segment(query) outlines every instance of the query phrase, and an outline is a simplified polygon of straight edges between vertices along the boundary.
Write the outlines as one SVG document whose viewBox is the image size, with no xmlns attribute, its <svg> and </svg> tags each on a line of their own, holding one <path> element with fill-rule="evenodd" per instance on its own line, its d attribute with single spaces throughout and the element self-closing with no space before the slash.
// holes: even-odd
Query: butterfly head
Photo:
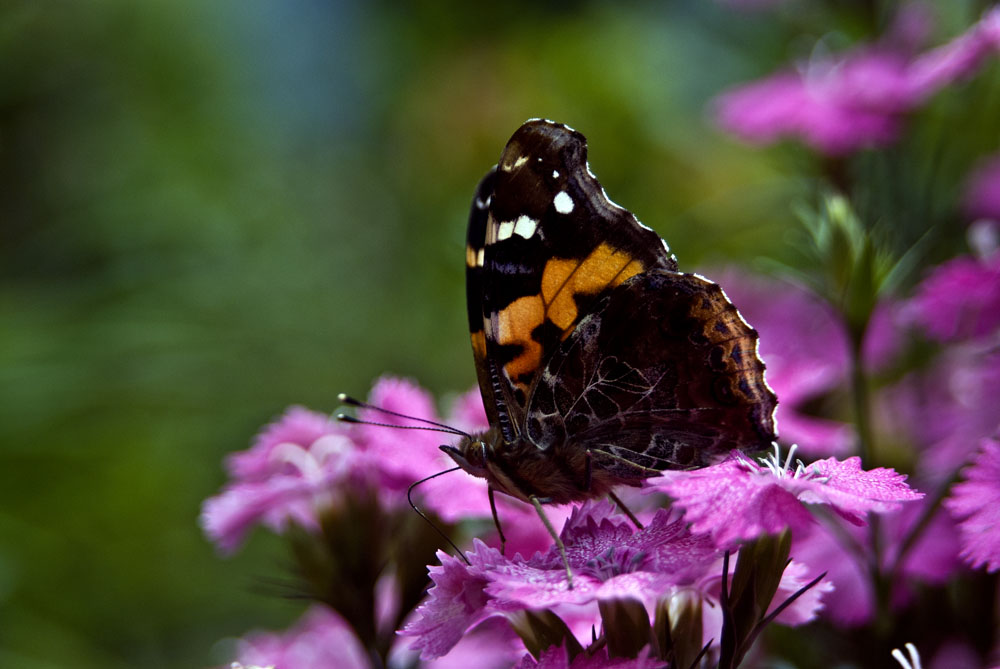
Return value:
<svg viewBox="0 0 1000 669">
<path fill-rule="evenodd" d="M 527 501 L 530 496 L 537 494 L 530 481 L 525 479 L 522 466 L 526 461 L 521 450 L 517 448 L 521 443 L 508 444 L 504 441 L 499 429 L 492 428 L 486 432 L 463 438 L 456 446 L 441 446 L 441 450 L 448 454 L 462 469 L 471 475 L 486 479 L 494 490 Z"/>
<path fill-rule="evenodd" d="M 495 454 L 490 434 L 490 432 L 465 437 L 455 446 L 441 445 L 441 450 L 450 456 L 463 470 L 472 475 L 483 478 L 490 479 L 490 465 L 495 459 Z"/>
</svg>

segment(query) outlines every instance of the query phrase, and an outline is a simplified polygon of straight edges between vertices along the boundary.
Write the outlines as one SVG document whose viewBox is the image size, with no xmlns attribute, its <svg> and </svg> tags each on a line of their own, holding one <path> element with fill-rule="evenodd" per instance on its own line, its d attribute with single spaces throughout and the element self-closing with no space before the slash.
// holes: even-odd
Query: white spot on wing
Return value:
<svg viewBox="0 0 1000 669">
<path fill-rule="evenodd" d="M 553 178 L 557 178 L 559 177 L 559 173 L 557 170 L 553 170 L 552 175 Z"/>
<path fill-rule="evenodd" d="M 480 248 L 477 253 L 475 263 L 477 267 L 482 267 L 484 264 L 484 249 Z"/>
<path fill-rule="evenodd" d="M 537 224 L 536 220 L 532 219 L 526 215 L 522 215 L 516 220 L 513 232 L 518 235 L 526 239 L 530 238 L 535 232 Z"/>
<path fill-rule="evenodd" d="M 553 204 L 557 212 L 561 214 L 570 214 L 574 208 L 574 202 L 571 196 L 566 191 L 561 191 L 553 198 Z"/>
<path fill-rule="evenodd" d="M 504 221 L 506 222 L 501 222 L 497 230 L 496 241 L 502 241 L 510 238 L 514 231 L 515 225 L 515 221 Z"/>
</svg>

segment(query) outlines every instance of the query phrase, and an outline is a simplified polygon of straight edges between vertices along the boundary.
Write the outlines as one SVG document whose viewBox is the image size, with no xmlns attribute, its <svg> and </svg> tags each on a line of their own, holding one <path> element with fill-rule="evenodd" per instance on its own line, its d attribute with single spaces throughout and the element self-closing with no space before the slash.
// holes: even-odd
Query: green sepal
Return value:
<svg viewBox="0 0 1000 669">
<path fill-rule="evenodd" d="M 653 650 L 659 659 L 669 662 L 671 667 L 687 669 L 692 666 L 702 650 L 703 630 L 702 601 L 699 596 L 689 595 L 682 592 L 667 599 L 661 600 L 657 606 L 653 627 Z"/>
<path fill-rule="evenodd" d="M 529 609 L 508 614 L 508 619 L 512 627 L 524 643 L 527 650 L 534 658 L 539 659 L 542 652 L 552 646 L 565 646 L 571 662 L 583 649 L 564 621 L 555 614 L 547 610 L 533 611 Z"/>
<path fill-rule="evenodd" d="M 598 604 L 604 629 L 604 635 L 607 640 L 610 656 L 633 658 L 644 648 L 650 644 L 650 624 L 649 617 L 643 604 L 635 599 L 623 598 L 610 600 L 600 600 Z"/>
</svg>

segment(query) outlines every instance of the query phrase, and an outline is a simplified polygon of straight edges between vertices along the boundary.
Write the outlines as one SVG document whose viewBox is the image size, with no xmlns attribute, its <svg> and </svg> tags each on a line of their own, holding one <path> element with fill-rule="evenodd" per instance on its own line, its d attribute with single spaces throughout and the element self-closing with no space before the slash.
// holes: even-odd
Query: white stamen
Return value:
<svg viewBox="0 0 1000 669">
<path fill-rule="evenodd" d="M 914 644 L 908 642 L 904 646 L 909 654 L 908 660 L 898 648 L 891 651 L 892 657 L 901 665 L 902 669 L 922 669 L 921 659 L 918 651 Z"/>
</svg>

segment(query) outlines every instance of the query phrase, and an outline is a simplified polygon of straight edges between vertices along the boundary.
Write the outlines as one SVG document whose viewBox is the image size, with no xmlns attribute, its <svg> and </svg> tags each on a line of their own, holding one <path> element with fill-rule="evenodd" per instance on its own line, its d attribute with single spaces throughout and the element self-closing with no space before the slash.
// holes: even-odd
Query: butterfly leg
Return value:
<svg viewBox="0 0 1000 669">
<path fill-rule="evenodd" d="M 617 506 L 631 521 L 638 529 L 643 529 L 643 525 L 625 504 L 612 491 L 608 493 L 610 498 Z M 590 491 L 592 480 L 592 473 L 593 461 L 592 450 L 586 451 L 586 482 L 585 491 Z"/>
<path fill-rule="evenodd" d="M 637 529 L 643 529 L 643 525 L 631 511 L 617 496 L 612 490 L 608 494 L 610 498 L 625 515 L 630 519 Z"/>
<path fill-rule="evenodd" d="M 505 556 L 505 549 L 506 539 L 500 523 L 495 502 L 494 490 L 491 485 L 488 489 L 488 497 L 494 522 L 499 536 L 501 548 L 501 554 Z"/>
<path fill-rule="evenodd" d="M 561 539 L 555 531 L 550 521 L 544 511 L 541 500 L 536 496 L 532 495 L 529 499 L 535 508 L 544 525 L 554 540 L 563 562 L 566 572 L 568 589 L 573 590 L 572 574 L 568 560 L 565 547 Z"/>
</svg>

